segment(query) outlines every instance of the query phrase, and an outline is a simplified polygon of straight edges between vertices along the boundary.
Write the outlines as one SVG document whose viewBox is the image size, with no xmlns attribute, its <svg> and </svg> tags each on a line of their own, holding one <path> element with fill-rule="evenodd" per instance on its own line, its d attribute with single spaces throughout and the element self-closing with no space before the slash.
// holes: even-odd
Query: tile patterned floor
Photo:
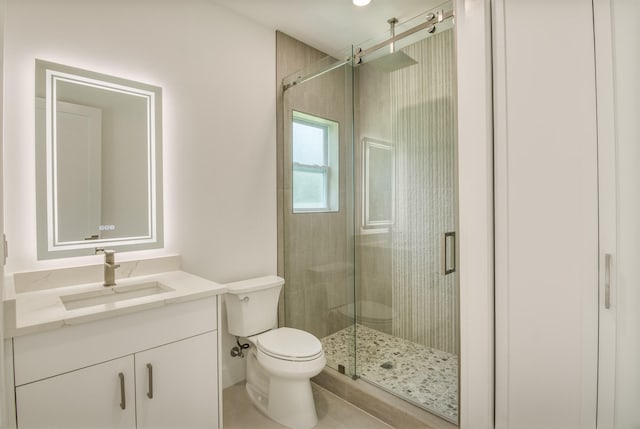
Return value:
<svg viewBox="0 0 640 429">
<path fill-rule="evenodd" d="M 357 324 L 356 329 L 358 376 L 387 390 L 452 422 L 456 422 L 458 415 L 458 359 L 455 355 L 418 344 Z M 327 365 L 335 369 L 341 364 L 348 368 L 352 357 L 354 327 L 351 326 L 321 339 L 327 359 Z"/>
<path fill-rule="evenodd" d="M 393 429 L 392 427 L 377 419 L 315 384 L 312 385 L 318 420 L 318 425 L 313 429 Z M 243 383 L 226 388 L 223 392 L 223 411 L 224 429 L 288 429 L 265 416 L 252 404 L 246 391 Z"/>
</svg>

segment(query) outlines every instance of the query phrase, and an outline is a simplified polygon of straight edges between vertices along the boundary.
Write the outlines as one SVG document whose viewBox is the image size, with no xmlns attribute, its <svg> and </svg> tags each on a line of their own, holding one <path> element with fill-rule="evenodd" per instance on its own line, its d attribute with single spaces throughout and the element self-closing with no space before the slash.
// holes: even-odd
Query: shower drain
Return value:
<svg viewBox="0 0 640 429">
<path fill-rule="evenodd" d="M 394 366 L 392 362 L 386 362 L 380 365 L 380 366 L 385 369 L 392 369 Z"/>
</svg>

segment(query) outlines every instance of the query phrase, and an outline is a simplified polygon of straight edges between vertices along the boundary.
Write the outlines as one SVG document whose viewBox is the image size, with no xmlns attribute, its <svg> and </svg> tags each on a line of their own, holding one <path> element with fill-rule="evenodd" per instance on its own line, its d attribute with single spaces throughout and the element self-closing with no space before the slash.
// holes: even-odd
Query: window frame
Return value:
<svg viewBox="0 0 640 429">
<path fill-rule="evenodd" d="M 338 122 L 333 121 L 313 115 L 294 110 L 293 109 L 291 119 L 291 209 L 294 214 L 328 212 L 335 212 L 339 211 L 338 205 L 339 173 L 339 158 L 338 153 L 339 143 Z M 316 128 L 322 130 L 323 138 L 323 164 L 310 164 L 294 162 L 293 157 L 295 142 L 293 138 L 293 128 L 295 124 Z M 306 207 L 296 207 L 296 202 L 294 199 L 295 177 L 295 171 L 301 172 L 322 173 L 324 193 L 322 206 Z"/>
</svg>

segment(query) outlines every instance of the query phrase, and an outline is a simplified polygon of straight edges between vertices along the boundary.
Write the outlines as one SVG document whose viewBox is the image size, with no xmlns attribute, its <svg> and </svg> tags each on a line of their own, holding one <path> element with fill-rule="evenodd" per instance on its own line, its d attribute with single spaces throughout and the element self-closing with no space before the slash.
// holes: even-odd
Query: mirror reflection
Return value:
<svg viewBox="0 0 640 429">
<path fill-rule="evenodd" d="M 388 228 L 393 222 L 395 180 L 394 149 L 390 143 L 365 137 L 363 143 L 363 214 L 364 228 Z"/>
<path fill-rule="evenodd" d="M 36 129 L 38 189 L 38 256 L 42 259 L 93 253 L 96 248 L 113 247 L 119 250 L 135 250 L 162 246 L 161 201 L 161 89 L 150 85 L 40 60 L 36 60 Z"/>
</svg>

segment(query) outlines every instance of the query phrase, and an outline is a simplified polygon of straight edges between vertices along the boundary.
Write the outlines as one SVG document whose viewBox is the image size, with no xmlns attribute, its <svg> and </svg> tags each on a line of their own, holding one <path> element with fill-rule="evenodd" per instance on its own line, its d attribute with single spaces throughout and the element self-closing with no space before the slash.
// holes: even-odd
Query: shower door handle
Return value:
<svg viewBox="0 0 640 429">
<path fill-rule="evenodd" d="M 441 252 L 442 274 L 447 275 L 456 272 L 456 235 L 454 231 L 443 233 L 442 237 L 441 248 Z"/>
</svg>

